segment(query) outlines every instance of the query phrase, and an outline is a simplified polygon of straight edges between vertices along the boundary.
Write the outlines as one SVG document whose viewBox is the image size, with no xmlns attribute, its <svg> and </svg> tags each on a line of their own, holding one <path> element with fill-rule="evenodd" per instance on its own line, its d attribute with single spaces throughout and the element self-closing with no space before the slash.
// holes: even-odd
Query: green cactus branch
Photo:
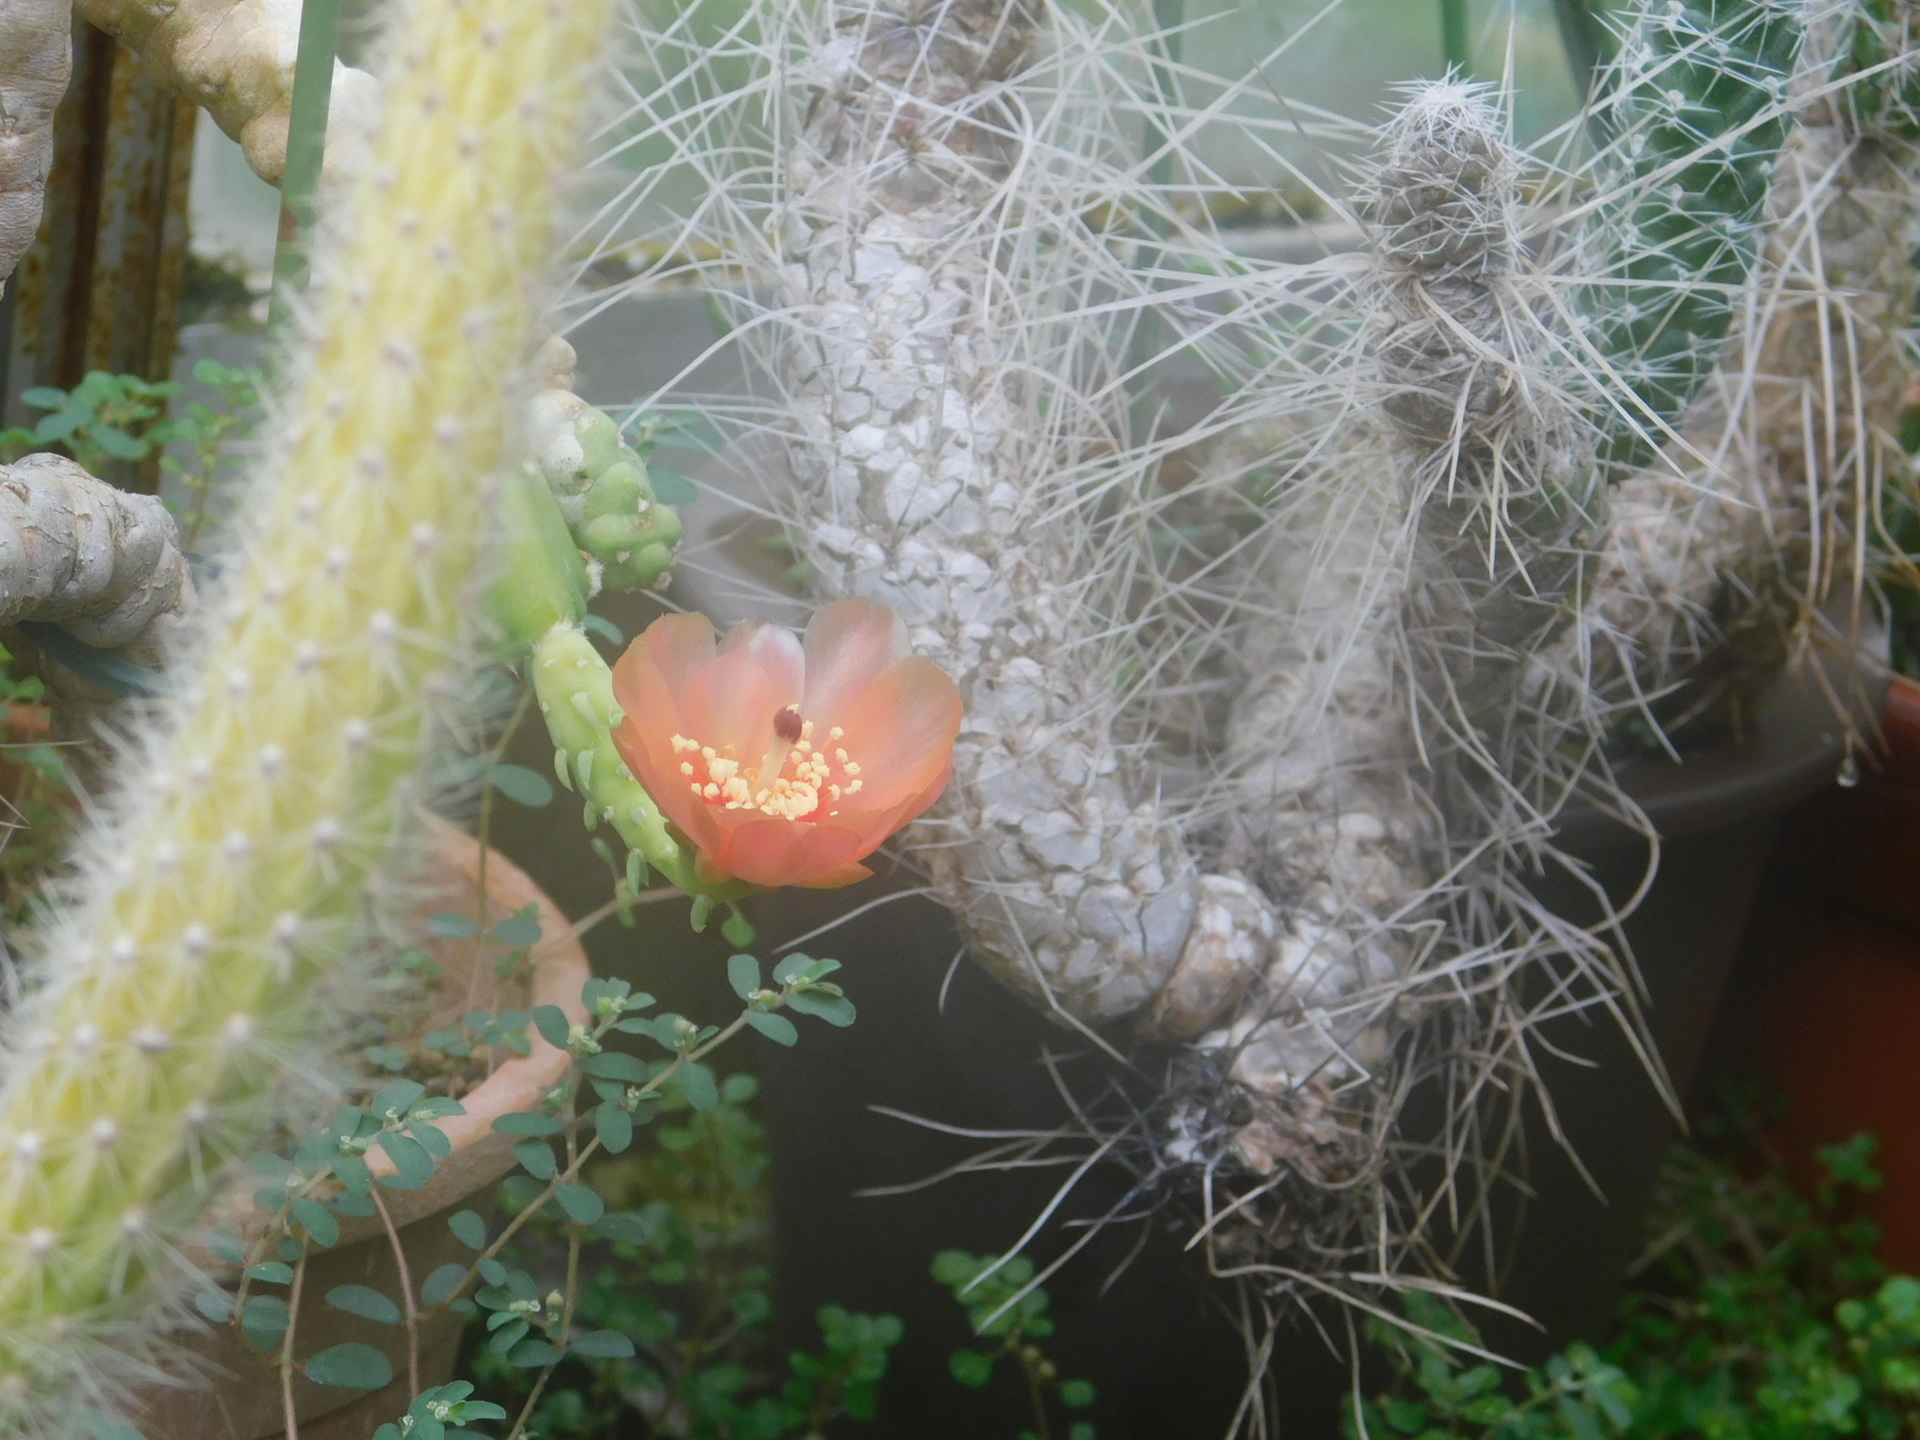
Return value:
<svg viewBox="0 0 1920 1440">
<path fill-rule="evenodd" d="M 502 391 L 525 352 L 557 207 L 549 197 L 570 156 L 609 14 L 605 0 L 407 0 L 390 30 L 384 120 L 349 204 L 332 273 L 347 277 L 325 297 L 290 379 L 282 453 L 257 493 L 198 656 L 144 750 L 126 758 L 119 802 L 83 845 L 74 900 L 44 940 L 43 984 L 12 1025 L 0 1089 L 0 1429 L 71 1432 L 61 1408 L 102 1394 L 100 1339 L 122 1315 L 209 1198 L 204 1177 L 257 1134 L 290 1059 L 312 1035 L 315 981 L 349 954 L 368 878 L 393 866 L 435 678 L 454 656 L 487 506 L 475 504 L 475 481 L 498 470 L 504 443 Z"/>
<path fill-rule="evenodd" d="M 1606 115 L 1614 145 L 1596 180 L 1597 209 L 1582 245 L 1586 283 L 1572 299 L 1606 395 L 1595 405 L 1600 459 L 1615 473 L 1646 463 L 1718 362 L 1739 292 L 1758 254 L 1758 228 L 1773 165 L 1789 128 L 1784 99 L 1804 33 L 1795 9 L 1776 0 L 1674 0 L 1644 7 L 1615 64 L 1615 94 Z"/>
</svg>

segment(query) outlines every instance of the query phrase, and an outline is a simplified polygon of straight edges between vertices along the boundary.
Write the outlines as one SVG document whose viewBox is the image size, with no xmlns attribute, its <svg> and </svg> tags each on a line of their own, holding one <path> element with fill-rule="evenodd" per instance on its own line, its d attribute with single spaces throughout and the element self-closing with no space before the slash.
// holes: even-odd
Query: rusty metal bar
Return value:
<svg viewBox="0 0 1920 1440">
<path fill-rule="evenodd" d="M 109 36 L 76 17 L 74 79 L 55 119 L 55 155 L 40 232 L 9 286 L 12 315 L 4 315 L 4 390 L 0 414 L 7 424 L 30 425 L 38 415 L 18 399 L 32 386 L 73 387 L 90 369 L 167 379 L 173 358 L 188 237 L 188 191 L 196 109 L 158 84 Z M 127 482 L 149 490 L 158 473 L 129 476 Z"/>
</svg>

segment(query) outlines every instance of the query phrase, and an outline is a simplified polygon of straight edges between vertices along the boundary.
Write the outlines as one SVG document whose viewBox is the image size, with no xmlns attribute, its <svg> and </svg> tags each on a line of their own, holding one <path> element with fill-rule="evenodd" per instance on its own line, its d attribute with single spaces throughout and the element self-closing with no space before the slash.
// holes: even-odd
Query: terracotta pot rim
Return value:
<svg viewBox="0 0 1920 1440">
<path fill-rule="evenodd" d="M 529 1055 L 509 1058 L 459 1100 L 465 1112 L 435 1122 L 452 1144 L 452 1154 L 438 1161 L 433 1178 L 417 1191 L 380 1186 L 378 1194 L 395 1228 L 446 1209 L 500 1179 L 514 1167 L 513 1137 L 493 1130 L 493 1121 L 502 1115 L 536 1107 L 549 1089 L 565 1077 L 571 1057 L 532 1031 Z M 498 850 L 488 846 L 486 866 L 488 901 L 511 914 L 532 903 L 544 938 L 531 949 L 532 969 L 527 1008 L 551 1004 L 563 1010 L 570 1026 L 587 1020 L 581 993 L 592 972 L 582 944 L 562 911 L 522 870 Z M 475 838 L 436 818 L 427 827 L 435 857 L 477 883 L 481 848 Z M 384 1233 L 386 1223 L 375 1217 L 340 1217 L 340 1236 L 332 1250 Z M 194 1244 L 182 1248 L 209 1277 L 219 1282 L 238 1274 L 238 1269 Z M 376 1180 L 396 1172 L 392 1160 L 377 1146 L 364 1157 Z M 248 1203 L 245 1212 L 228 1220 L 248 1231 L 267 1220 Z"/>
</svg>

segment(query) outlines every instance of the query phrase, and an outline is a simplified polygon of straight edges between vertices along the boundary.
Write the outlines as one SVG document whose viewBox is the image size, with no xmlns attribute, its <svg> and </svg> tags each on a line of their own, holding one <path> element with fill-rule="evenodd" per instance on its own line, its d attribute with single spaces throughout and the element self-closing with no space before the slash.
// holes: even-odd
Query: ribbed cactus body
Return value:
<svg viewBox="0 0 1920 1440">
<path fill-rule="evenodd" d="M 566 390 L 548 389 L 534 397 L 533 437 L 538 466 L 552 489 L 575 544 L 598 567 L 599 588 L 615 593 L 666 584 L 683 528 L 674 509 L 659 502 L 651 486 L 646 462 L 623 439 L 614 419 Z"/>
<path fill-rule="evenodd" d="M 1646 463 L 1715 365 L 1759 245 L 1757 229 L 1773 163 L 1788 129 L 1785 95 L 1802 39 L 1801 6 L 1792 0 L 1655 0 L 1644 7 L 1624 40 L 1610 80 L 1616 95 L 1606 116 L 1614 139 L 1595 177 L 1594 217 L 1583 239 L 1580 272 L 1587 285 L 1572 299 L 1591 352 L 1601 459 L 1620 468 Z"/>
<path fill-rule="evenodd" d="M 78 893 L 44 940 L 43 987 L 12 1024 L 0 1116 L 0 1413 L 18 1427 L 90 1388 L 71 1374 L 87 1334 L 162 1258 L 208 1197 L 202 1175 L 257 1133 L 294 1049 L 313 1031 L 313 982 L 346 955 L 370 875 L 391 865 L 435 677 L 448 666 L 463 628 L 462 594 L 482 543 L 481 483 L 502 461 L 505 385 L 524 353 L 552 227 L 552 186 L 567 164 L 608 15 L 603 0 L 407 0 L 389 35 L 385 111 L 370 163 L 339 210 L 332 288 L 319 303 L 281 420 L 281 451 L 258 490 L 201 643 L 151 741 L 125 758 L 113 812 L 83 842 Z"/>
<path fill-rule="evenodd" d="M 1614 523 L 1598 560 L 1577 646 L 1591 655 L 1596 693 L 1617 711 L 1653 708 L 1662 716 L 1721 712 L 1721 701 L 1750 704 L 1804 637 L 1810 609 L 1847 595 L 1860 575 L 1875 498 L 1899 458 L 1894 434 L 1911 374 L 1905 338 L 1915 288 L 1914 251 L 1920 240 L 1920 133 L 1912 121 L 1914 18 L 1881 18 L 1878 4 L 1828 6 L 1809 26 L 1795 128 L 1782 149 L 1766 211 L 1766 236 L 1758 271 L 1723 367 L 1687 420 L 1684 440 L 1614 488 Z"/>
</svg>

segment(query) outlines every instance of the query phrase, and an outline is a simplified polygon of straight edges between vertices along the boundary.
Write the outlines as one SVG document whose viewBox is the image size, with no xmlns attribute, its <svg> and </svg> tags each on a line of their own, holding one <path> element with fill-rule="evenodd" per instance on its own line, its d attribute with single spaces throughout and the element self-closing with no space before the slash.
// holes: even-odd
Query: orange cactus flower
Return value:
<svg viewBox="0 0 1920 1440">
<path fill-rule="evenodd" d="M 651 624 L 614 667 L 614 694 L 626 715 L 613 737 L 631 772 L 699 853 L 702 871 L 716 881 L 732 876 L 760 886 L 839 887 L 872 874 L 860 861 L 937 799 L 947 783 L 962 704 L 953 682 L 932 661 L 909 654 L 905 626 L 886 606 L 844 599 L 816 612 L 802 641 L 783 627 L 754 621 L 736 627 L 718 644 L 710 621 L 698 614 L 665 617 Z"/>
</svg>

